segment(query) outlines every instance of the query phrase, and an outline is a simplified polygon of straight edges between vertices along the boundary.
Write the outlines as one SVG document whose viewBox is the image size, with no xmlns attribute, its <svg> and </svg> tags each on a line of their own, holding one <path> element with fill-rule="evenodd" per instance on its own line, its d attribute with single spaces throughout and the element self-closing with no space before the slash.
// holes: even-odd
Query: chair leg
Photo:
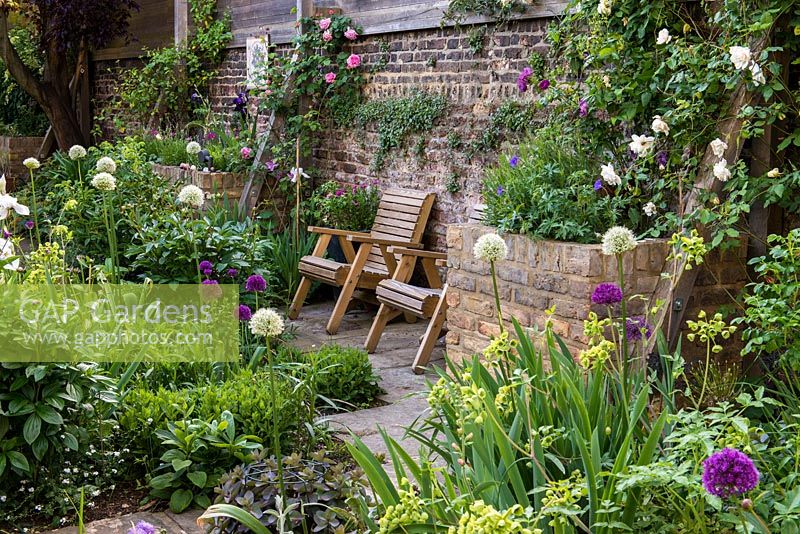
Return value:
<svg viewBox="0 0 800 534">
<path fill-rule="evenodd" d="M 291 304 L 288 315 L 288 318 L 293 320 L 297 318 L 303 305 L 312 284 L 311 280 L 305 277 L 302 277 L 300 284 Z"/>
<path fill-rule="evenodd" d="M 371 326 L 365 345 L 365 350 L 369 353 L 373 353 L 376 349 L 383 332 L 392 314 L 392 309 L 387 305 L 382 303 L 378 312 Z"/>
<path fill-rule="evenodd" d="M 326 331 L 331 335 L 336 334 L 346 312 L 354 291 L 357 289 L 361 274 L 366 263 L 370 252 L 370 247 L 366 246 L 361 246 L 351 267 L 347 279 L 341 288 L 341 292 L 328 323 L 327 324 Z"/>
<path fill-rule="evenodd" d="M 413 373 L 422 374 L 430 360 L 431 354 L 446 319 L 447 307 L 446 297 L 447 287 L 445 284 L 439 302 L 436 307 L 412 366 Z"/>
</svg>

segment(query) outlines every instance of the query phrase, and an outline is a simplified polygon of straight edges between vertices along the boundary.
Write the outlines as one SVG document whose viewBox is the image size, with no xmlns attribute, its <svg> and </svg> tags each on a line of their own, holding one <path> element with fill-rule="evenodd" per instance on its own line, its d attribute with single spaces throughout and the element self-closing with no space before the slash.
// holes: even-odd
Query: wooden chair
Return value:
<svg viewBox="0 0 800 534">
<path fill-rule="evenodd" d="M 380 282 L 376 289 L 376 296 L 381 305 L 372 325 L 364 348 L 370 353 L 375 351 L 386 324 L 401 313 L 409 314 L 430 321 L 424 335 L 411 369 L 417 374 L 421 374 L 428 363 L 435 344 L 441 333 L 446 318 L 447 306 L 446 297 L 447 285 L 443 283 L 436 267 L 446 265 L 446 254 L 408 248 L 392 247 L 389 253 L 400 254 L 400 260 L 392 278 Z M 418 259 L 421 263 L 428 282 L 428 288 L 417 287 L 408 283 L 413 273 Z"/>
<path fill-rule="evenodd" d="M 422 238 L 436 194 L 417 191 L 392 189 L 386 191 L 381 198 L 376 218 L 371 233 L 361 233 L 309 226 L 309 232 L 319 233 L 320 237 L 312 254 L 301 259 L 299 267 L 302 278 L 288 315 L 291 320 L 298 317 L 313 280 L 342 288 L 326 329 L 331 335 L 336 333 L 356 290 L 374 291 L 380 282 L 390 278 L 397 267 L 395 255 L 389 252 L 389 247 L 420 248 Z M 348 263 L 340 263 L 323 257 L 333 236 L 338 238 Z M 357 253 L 352 243 L 361 243 Z"/>
</svg>

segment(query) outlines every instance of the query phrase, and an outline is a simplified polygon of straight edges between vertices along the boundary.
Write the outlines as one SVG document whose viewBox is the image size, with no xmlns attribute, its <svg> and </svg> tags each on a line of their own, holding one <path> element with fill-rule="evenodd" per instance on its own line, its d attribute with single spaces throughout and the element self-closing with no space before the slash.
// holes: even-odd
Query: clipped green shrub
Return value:
<svg viewBox="0 0 800 534">
<path fill-rule="evenodd" d="M 283 361 L 301 364 L 291 368 L 291 374 L 308 384 L 316 394 L 330 400 L 357 406 L 369 405 L 383 391 L 378 384 L 380 379 L 375 373 L 367 353 L 360 349 L 343 347 L 336 345 L 326 345 L 316 352 L 303 354 L 298 351 L 286 351 L 281 357 Z"/>
</svg>

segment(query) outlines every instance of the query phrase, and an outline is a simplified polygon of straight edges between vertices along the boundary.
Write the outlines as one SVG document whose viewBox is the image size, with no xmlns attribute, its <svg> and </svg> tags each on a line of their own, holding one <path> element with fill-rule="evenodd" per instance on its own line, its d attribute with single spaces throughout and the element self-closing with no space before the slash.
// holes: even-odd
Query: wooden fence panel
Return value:
<svg viewBox="0 0 800 534">
<path fill-rule="evenodd" d="M 171 45 L 174 41 L 174 9 L 173 0 L 138 0 L 140 10 L 134 13 L 130 22 L 130 30 L 131 38 L 127 43 L 123 40 L 118 40 L 105 49 L 97 51 L 93 54 L 93 60 L 107 60 L 140 57 L 143 49 L 153 49 Z"/>
</svg>

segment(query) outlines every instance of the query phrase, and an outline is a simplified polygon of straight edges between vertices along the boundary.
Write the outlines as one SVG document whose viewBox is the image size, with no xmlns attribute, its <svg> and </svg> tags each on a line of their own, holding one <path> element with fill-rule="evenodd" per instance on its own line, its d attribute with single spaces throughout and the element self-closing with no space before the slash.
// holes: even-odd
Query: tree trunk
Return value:
<svg viewBox="0 0 800 534">
<path fill-rule="evenodd" d="M 62 150 L 66 150 L 75 145 L 85 145 L 87 140 L 84 137 L 77 114 L 77 112 L 68 87 L 66 92 L 58 91 L 52 91 L 52 96 L 39 103 L 51 123 L 58 147 Z"/>
</svg>

